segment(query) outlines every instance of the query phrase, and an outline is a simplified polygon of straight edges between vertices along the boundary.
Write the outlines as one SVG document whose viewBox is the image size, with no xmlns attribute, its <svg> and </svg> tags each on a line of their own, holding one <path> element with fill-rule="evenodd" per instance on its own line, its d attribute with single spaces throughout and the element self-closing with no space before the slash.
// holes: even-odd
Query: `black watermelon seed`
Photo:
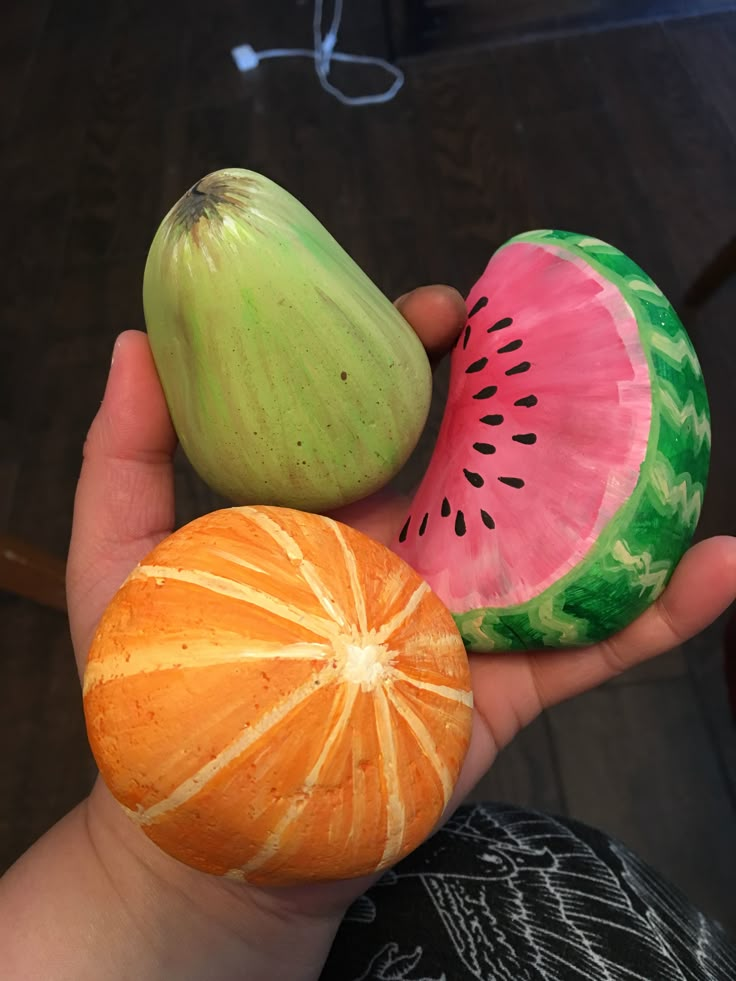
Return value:
<svg viewBox="0 0 736 981">
<path fill-rule="evenodd" d="M 519 349 L 522 345 L 522 340 L 518 339 L 498 349 L 497 353 L 499 354 L 508 353 Z"/>
<path fill-rule="evenodd" d="M 480 310 L 486 306 L 488 302 L 488 297 L 484 296 L 479 299 L 474 305 L 469 313 L 469 317 L 473 316 Z"/>
<path fill-rule="evenodd" d="M 518 489 L 524 487 L 524 482 L 521 478 L 509 477 L 498 477 L 499 481 L 511 487 Z"/>
<path fill-rule="evenodd" d="M 496 447 L 491 444 L 486 443 L 482 442 L 477 442 L 473 444 L 473 448 L 477 451 L 483 454 L 488 455 L 492 454 L 496 452 Z"/>
<path fill-rule="evenodd" d="M 451 512 L 450 504 L 447 498 L 444 498 L 442 502 L 441 509 L 441 516 L 445 517 L 449 516 Z"/>
<path fill-rule="evenodd" d="M 477 372 L 481 370 L 487 365 L 488 361 L 488 357 L 483 357 L 474 362 L 466 368 L 466 373 L 473 373 Z"/>
<path fill-rule="evenodd" d="M 464 474 L 469 483 L 475 487 L 479 488 L 484 485 L 484 478 L 479 474 L 475 472 L 470 471 L 464 468 L 463 471 Z"/>
<path fill-rule="evenodd" d="M 507 317 L 502 319 L 498 321 L 493 325 L 487 329 L 488 333 L 494 332 L 509 327 L 513 323 L 513 319 L 511 317 Z"/>
<path fill-rule="evenodd" d="M 484 388 L 474 395 L 472 397 L 473 399 L 478 400 L 486 399 L 491 397 L 496 394 L 497 390 L 497 386 L 489 386 Z"/>
<path fill-rule="evenodd" d="M 465 329 L 463 341 L 463 348 L 464 350 L 467 346 L 471 331 L 471 326 L 472 325 L 468 324 Z"/>
<path fill-rule="evenodd" d="M 456 514 L 455 525 L 455 533 L 460 537 L 466 534 L 466 527 L 463 513 L 460 509 Z"/>
<path fill-rule="evenodd" d="M 401 531 L 399 535 L 399 542 L 403 543 L 406 539 L 411 519 L 410 516 L 406 521 L 406 522 Z"/>
<path fill-rule="evenodd" d="M 529 370 L 531 366 L 529 362 L 521 362 L 505 372 L 507 376 L 523 373 Z"/>
<path fill-rule="evenodd" d="M 481 418 L 480 421 L 485 424 L 494 426 L 502 424 L 504 419 L 503 415 L 495 414 L 493 415 L 487 415 Z"/>
<path fill-rule="evenodd" d="M 418 532 L 419 536 L 423 536 L 426 530 L 429 514 L 426 512 L 423 518 Z"/>
<path fill-rule="evenodd" d="M 494 520 L 491 515 L 486 512 L 485 510 L 481 509 L 480 512 L 483 523 L 490 529 L 495 529 L 495 524 Z"/>
<path fill-rule="evenodd" d="M 536 443 L 537 439 L 536 434 L 532 433 L 527 433 L 523 434 L 517 434 L 512 436 L 513 440 L 519 443 L 530 445 Z"/>
<path fill-rule="evenodd" d="M 537 405 L 538 401 L 537 397 L 533 395 L 530 395 L 523 398 L 516 400 L 514 404 L 515 406 L 532 407 Z"/>
</svg>

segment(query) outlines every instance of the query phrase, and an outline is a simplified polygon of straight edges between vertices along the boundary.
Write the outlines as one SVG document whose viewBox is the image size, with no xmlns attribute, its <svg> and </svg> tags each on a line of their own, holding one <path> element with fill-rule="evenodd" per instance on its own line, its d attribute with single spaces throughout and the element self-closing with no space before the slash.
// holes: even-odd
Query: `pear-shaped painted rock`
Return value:
<svg viewBox="0 0 736 981">
<path fill-rule="evenodd" d="M 312 214 L 287 191 L 258 173 L 230 168 L 208 175 L 191 188 L 166 215 L 155 236 L 146 263 L 143 294 L 145 318 L 153 355 L 180 443 L 192 466 L 212 489 L 237 504 L 265 503 L 321 512 L 357 500 L 387 484 L 408 459 L 424 428 L 431 396 L 431 370 L 423 347 L 404 318 Z"/>
</svg>

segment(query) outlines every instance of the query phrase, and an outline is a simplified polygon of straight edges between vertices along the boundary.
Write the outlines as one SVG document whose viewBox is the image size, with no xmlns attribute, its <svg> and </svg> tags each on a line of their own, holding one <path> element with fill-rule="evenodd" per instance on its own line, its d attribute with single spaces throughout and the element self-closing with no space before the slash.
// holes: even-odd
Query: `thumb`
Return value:
<svg viewBox="0 0 736 981">
<path fill-rule="evenodd" d="M 101 614 L 124 579 L 144 555 L 173 529 L 174 517 L 173 456 L 176 438 L 145 333 L 127 330 L 116 342 L 103 401 L 91 426 L 84 446 L 83 462 L 75 496 L 73 526 L 67 569 L 67 589 L 71 632 L 81 673 L 91 637 Z"/>
</svg>

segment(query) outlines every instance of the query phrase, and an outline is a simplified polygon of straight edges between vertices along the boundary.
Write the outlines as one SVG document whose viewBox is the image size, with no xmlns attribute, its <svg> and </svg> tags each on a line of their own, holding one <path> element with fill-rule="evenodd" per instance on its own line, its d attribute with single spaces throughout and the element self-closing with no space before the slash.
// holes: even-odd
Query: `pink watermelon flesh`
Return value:
<svg viewBox="0 0 736 981">
<path fill-rule="evenodd" d="M 582 259 L 554 246 L 521 242 L 497 251 L 468 297 L 468 323 L 453 352 L 447 405 L 433 457 L 399 538 L 401 554 L 429 583 L 452 611 L 523 603 L 557 581 L 584 558 L 609 520 L 633 493 L 647 449 L 651 418 L 651 390 L 648 364 L 632 310 L 616 286 L 594 273 Z M 463 562 L 453 562 L 461 538 Z"/>
</svg>

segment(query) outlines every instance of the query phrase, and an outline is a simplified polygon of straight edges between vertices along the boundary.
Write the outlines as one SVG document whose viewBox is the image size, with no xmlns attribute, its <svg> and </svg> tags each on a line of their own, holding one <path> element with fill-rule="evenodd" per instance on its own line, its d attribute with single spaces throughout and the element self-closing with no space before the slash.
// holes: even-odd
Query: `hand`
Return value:
<svg viewBox="0 0 736 981">
<path fill-rule="evenodd" d="M 192 981 L 228 979 L 311 981 L 318 977 L 347 904 L 367 887 L 369 879 L 282 890 L 255 889 L 189 869 L 161 852 L 132 824 L 98 778 L 91 795 L 32 846 L 0 880 L 0 944 L 4 978 L 55 981 L 169 980 Z M 174 527 L 173 458 L 176 441 L 145 334 L 126 331 L 117 342 L 103 403 L 89 431 L 76 498 L 73 532 L 67 571 L 69 616 L 80 678 L 94 629 L 107 604 L 134 566 Z M 401 305 L 433 354 L 441 354 L 462 318 L 462 300 L 453 290 L 428 288 L 406 296 Z M 376 515 L 389 513 L 380 497 L 374 501 Z"/>
<path fill-rule="evenodd" d="M 450 809 L 457 806 L 489 768 L 498 752 L 542 712 L 688 640 L 710 625 L 736 598 L 736 537 L 720 536 L 698 543 L 685 554 L 662 596 L 635 621 L 611 639 L 593 646 L 570 650 L 470 655 L 475 712 L 472 742 Z M 465 307 L 458 295 L 418 290 L 396 302 L 426 346 L 431 360 L 437 361 L 448 352 L 465 323 Z M 334 517 L 361 529 L 386 545 L 395 541 L 411 500 L 382 493 L 330 514 Z"/>
<path fill-rule="evenodd" d="M 174 528 L 173 456 L 176 440 L 145 335 L 128 331 L 118 339 L 104 402 L 91 428 L 78 488 L 68 571 L 69 614 L 80 676 L 94 629 L 107 603 L 135 564 Z M 689 638 L 709 624 L 732 600 L 736 591 L 736 540 L 719 538 L 699 544 L 684 558 L 664 595 L 633 624 L 610 641 L 586 650 L 472 656 L 471 660 L 476 708 L 472 744 L 451 806 L 456 806 L 489 767 L 498 751 L 541 711 Z M 179 917 L 178 936 L 183 937 L 181 924 L 205 915 L 231 933 L 247 933 L 249 919 L 258 918 L 261 926 L 286 918 L 293 929 L 319 938 L 312 957 L 325 956 L 340 916 L 348 902 L 367 887 L 369 880 L 272 891 L 245 887 L 207 877 L 170 860 L 133 827 L 99 780 L 87 806 L 86 820 L 97 849 L 118 875 L 123 867 L 138 870 L 132 889 L 151 877 L 179 904 L 187 896 L 189 919 Z M 427 287 L 403 296 L 397 303 L 435 361 L 448 351 L 465 322 L 465 308 L 460 295 L 446 287 Z M 388 544 L 399 528 L 407 502 L 384 492 L 331 514 Z"/>
<path fill-rule="evenodd" d="M 65 959 L 73 964 L 74 979 L 113 977 L 207 977 L 209 981 L 222 977 L 289 977 L 291 981 L 318 976 L 346 906 L 370 884 L 371 878 L 281 890 L 257 889 L 206 876 L 170 859 L 132 825 L 99 778 L 89 798 L 27 853 L 5 881 L 4 907 L 22 911 L 18 921 L 6 920 L 8 938 L 36 934 L 36 974 L 49 979 L 59 976 L 51 965 Z M 107 604 L 134 566 L 174 528 L 173 456 L 176 439 L 145 334 L 129 330 L 116 343 L 104 400 L 88 434 L 77 492 L 67 575 L 69 617 L 80 679 L 94 630 Z M 463 299 L 450 288 L 431 287 L 413 291 L 397 303 L 422 339 L 433 361 L 446 353 L 465 319 Z M 363 505 L 358 525 L 378 538 L 399 517 L 400 502 L 380 493 Z M 35 915 L 23 918 L 23 899 L 41 888 L 49 898 L 49 914 L 37 907 Z M 31 976 L 27 948 L 9 950 L 0 927 L 0 945 L 18 959 L 18 976 Z M 71 879 L 84 885 L 61 906 L 53 900 Z M 96 963 L 102 949 L 114 969 L 103 974 Z M 53 939 L 45 943 L 41 922 Z M 56 937 L 64 937 L 61 956 Z"/>
</svg>

